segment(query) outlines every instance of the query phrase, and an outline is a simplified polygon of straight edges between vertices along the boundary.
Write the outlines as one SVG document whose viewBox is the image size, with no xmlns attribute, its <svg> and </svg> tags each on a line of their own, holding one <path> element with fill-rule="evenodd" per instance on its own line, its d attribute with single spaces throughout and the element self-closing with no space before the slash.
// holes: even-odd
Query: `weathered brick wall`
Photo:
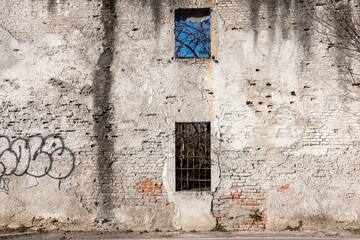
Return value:
<svg viewBox="0 0 360 240">
<path fill-rule="evenodd" d="M 53 225 L 52 219 L 58 219 L 58 226 L 83 229 L 98 228 L 126 230 L 160 229 L 209 230 L 219 223 L 227 229 L 284 229 L 287 225 L 296 226 L 299 220 L 303 220 L 304 228 L 357 226 L 359 167 L 357 161 L 360 130 L 358 99 L 358 88 L 343 80 L 336 63 L 341 53 L 335 49 L 329 49 L 323 37 L 316 32 L 308 18 L 315 11 L 304 12 L 307 6 L 301 1 L 179 0 L 130 0 L 120 1 L 110 0 L 76 1 L 68 0 L 30 1 L 1 1 L 0 24 L 0 87 L 1 92 L 0 135 L 0 202 L 0 224 Z M 212 169 L 212 186 L 209 192 L 175 192 L 175 122 L 196 122 L 211 121 Z M 212 36 L 212 57 L 208 59 L 174 59 L 174 11 L 179 8 L 211 8 Z M 312 10 L 322 11 L 323 5 L 319 4 Z"/>
<path fill-rule="evenodd" d="M 93 72 L 95 68 L 100 46 L 101 24 L 99 20 L 100 10 L 99 3 L 92 1 L 51 1 L 55 4 L 45 1 L 1 1 L 0 6 L 3 10 L 0 17 L 1 65 L 0 70 L 1 86 L 1 130 L 2 140 L 8 139 L 9 143 L 2 141 L 1 147 L 2 157 L 1 162 L 6 166 L 8 176 L 0 176 L 8 182 L 6 187 L 2 186 L 1 201 L 7 204 L 1 204 L 1 224 L 28 224 L 32 222 L 40 224 L 49 224 L 54 218 L 68 225 L 84 228 L 94 221 L 89 217 L 94 211 L 94 204 L 96 196 L 96 186 L 91 175 L 95 173 L 96 154 L 93 128 L 92 85 Z M 49 143 L 39 138 L 56 135 L 56 139 L 49 139 Z M 66 179 L 58 179 L 59 175 L 49 177 L 53 171 Z M 8 155 L 8 150 L 15 151 L 15 155 Z M 70 151 L 61 152 L 63 146 Z M 46 149 L 46 144 L 50 144 L 51 149 Z M 67 155 L 74 154 L 74 160 Z M 63 139 L 63 144 L 59 143 L 59 139 Z M 15 160 L 20 161 L 16 167 Z M 69 172 L 69 176 L 63 176 Z"/>
<path fill-rule="evenodd" d="M 222 114 L 215 119 L 218 124 L 218 133 L 221 137 L 219 164 L 221 179 L 214 200 L 214 212 L 218 222 L 229 229 L 244 229 L 261 227 L 284 229 L 287 225 L 296 226 L 299 220 L 303 220 L 307 228 L 334 226 L 336 221 L 340 227 L 348 226 L 351 221 L 357 222 L 355 209 L 346 209 L 350 205 L 357 205 L 356 198 L 350 197 L 358 194 L 355 185 L 351 185 L 350 181 L 358 182 L 356 167 L 344 174 L 343 166 L 352 166 L 340 160 L 354 154 L 359 138 L 358 129 L 357 107 L 353 106 L 358 90 L 342 80 L 334 66 L 336 51 L 327 53 L 324 38 L 306 23 L 308 15 L 301 11 L 306 6 L 295 1 L 290 2 L 272 1 L 262 4 L 257 1 L 244 1 L 245 8 L 239 7 L 239 3 L 234 1 L 219 1 L 217 6 L 224 32 L 219 32 L 220 42 L 218 60 L 220 65 L 216 79 L 223 79 L 215 85 L 214 100 L 217 106 L 215 112 Z M 254 211 L 262 217 L 262 221 L 254 221 Z M 334 194 L 334 190 L 342 192 L 341 196 Z M 344 129 L 339 133 L 337 127 Z M 231 8 L 238 8 L 234 13 Z"/>
</svg>

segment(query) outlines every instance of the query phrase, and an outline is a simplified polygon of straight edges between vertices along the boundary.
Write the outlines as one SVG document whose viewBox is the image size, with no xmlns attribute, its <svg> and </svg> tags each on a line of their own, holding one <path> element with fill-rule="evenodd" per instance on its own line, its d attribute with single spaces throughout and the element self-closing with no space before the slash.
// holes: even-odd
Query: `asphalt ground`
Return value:
<svg viewBox="0 0 360 240">
<path fill-rule="evenodd" d="M 266 231 L 262 232 L 243 232 L 245 231 L 237 232 L 157 232 L 145 233 L 133 232 L 129 233 L 119 232 L 97 232 L 93 231 L 87 232 L 76 232 L 54 231 L 49 232 L 4 233 L 0 234 L 0 239 L 32 240 L 82 240 L 80 239 L 89 240 L 93 240 L 106 239 L 104 240 L 133 239 L 158 240 L 163 239 L 191 240 L 195 239 L 206 240 L 276 240 L 327 240 L 342 239 L 351 240 L 360 239 L 360 234 L 356 234 L 352 232 L 320 231 L 309 231 L 291 232 L 287 231 L 279 232 L 270 232 Z"/>
</svg>

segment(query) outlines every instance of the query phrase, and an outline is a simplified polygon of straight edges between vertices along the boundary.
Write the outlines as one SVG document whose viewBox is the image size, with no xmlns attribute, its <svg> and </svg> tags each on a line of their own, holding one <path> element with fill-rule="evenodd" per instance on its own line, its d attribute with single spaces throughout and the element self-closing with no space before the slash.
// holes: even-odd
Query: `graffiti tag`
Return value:
<svg viewBox="0 0 360 240">
<path fill-rule="evenodd" d="M 8 192 L 10 179 L 7 177 L 12 175 L 19 176 L 28 175 L 37 178 L 48 176 L 51 178 L 61 180 L 67 178 L 73 172 L 75 165 L 75 157 L 72 151 L 65 146 L 63 138 L 58 135 L 49 135 L 45 137 L 38 135 L 27 138 L 18 138 L 11 140 L 9 137 L 0 135 L 0 191 L 4 192 Z"/>
</svg>

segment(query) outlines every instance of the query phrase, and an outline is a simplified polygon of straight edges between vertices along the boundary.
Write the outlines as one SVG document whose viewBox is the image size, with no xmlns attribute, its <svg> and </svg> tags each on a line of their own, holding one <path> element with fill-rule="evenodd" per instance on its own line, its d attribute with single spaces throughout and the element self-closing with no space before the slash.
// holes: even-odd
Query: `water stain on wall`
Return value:
<svg viewBox="0 0 360 240">
<path fill-rule="evenodd" d="M 49 12 L 54 12 L 56 4 L 56 1 L 58 0 L 48 0 L 48 4 L 47 8 Z"/>
<path fill-rule="evenodd" d="M 100 204 L 104 212 L 108 214 L 113 207 L 113 197 L 110 190 L 113 186 L 113 170 L 112 166 L 114 159 L 114 144 L 111 136 L 112 130 L 111 118 L 112 116 L 113 108 L 110 97 L 113 79 L 111 70 L 111 66 L 113 62 L 114 56 L 115 35 L 114 31 L 117 24 L 116 7 L 116 0 L 102 0 L 102 12 L 101 19 L 104 29 L 104 35 L 102 45 L 103 49 L 97 62 L 97 70 L 93 81 L 94 105 L 94 131 L 97 137 L 98 151 L 97 168 L 98 166 L 98 177 Z"/>
</svg>

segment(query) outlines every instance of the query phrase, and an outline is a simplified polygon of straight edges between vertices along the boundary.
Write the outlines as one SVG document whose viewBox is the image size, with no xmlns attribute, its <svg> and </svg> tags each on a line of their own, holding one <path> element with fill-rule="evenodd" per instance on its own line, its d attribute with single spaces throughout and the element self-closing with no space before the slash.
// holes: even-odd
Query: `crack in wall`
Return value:
<svg viewBox="0 0 360 240">
<path fill-rule="evenodd" d="M 18 198 L 14 197 L 14 199 L 12 200 L 16 200 L 18 203 L 16 207 L 17 211 L 13 213 L 10 217 L 10 221 L 11 220 L 17 215 L 21 215 L 21 214 L 26 211 L 26 204 Z M 16 201 L 12 201 L 14 202 Z"/>
<path fill-rule="evenodd" d="M 218 193 L 219 188 L 220 188 L 222 176 L 220 162 L 221 149 L 222 141 L 223 141 L 221 137 L 222 136 L 220 128 L 220 126 L 218 126 L 219 136 L 219 146 L 216 156 L 217 154 L 217 166 L 219 171 L 219 175 L 218 177 L 219 181 L 217 185 L 214 189 L 214 191 L 211 191 L 212 198 L 211 201 L 211 206 L 210 211 L 212 216 L 215 220 L 216 221 L 216 225 L 215 227 L 219 225 L 219 222 L 217 217 L 215 217 L 214 208 L 214 204 L 215 194 Z"/>
<path fill-rule="evenodd" d="M 113 186 L 113 169 L 112 165 L 114 161 L 114 143 L 112 139 L 112 124 L 110 123 L 112 116 L 113 107 L 110 101 L 111 96 L 112 78 L 111 68 L 114 57 L 115 34 L 114 32 L 117 25 L 116 4 L 116 0 L 102 0 L 101 20 L 104 28 L 104 35 L 102 45 L 103 49 L 97 62 L 97 70 L 93 81 L 94 105 L 94 131 L 97 137 L 98 151 L 97 167 L 98 169 L 99 198 L 101 209 L 100 214 L 105 214 L 109 217 L 110 212 L 114 207 L 114 196 L 111 194 Z"/>
<path fill-rule="evenodd" d="M 0 28 L 1 28 L 5 31 L 9 33 L 9 35 L 15 39 L 15 40 L 19 42 L 19 40 L 13 33 L 0 23 Z M 0 39 L 0 43 L 3 43 L 4 40 L 6 40 L 6 36 L 5 38 Z"/>
</svg>

